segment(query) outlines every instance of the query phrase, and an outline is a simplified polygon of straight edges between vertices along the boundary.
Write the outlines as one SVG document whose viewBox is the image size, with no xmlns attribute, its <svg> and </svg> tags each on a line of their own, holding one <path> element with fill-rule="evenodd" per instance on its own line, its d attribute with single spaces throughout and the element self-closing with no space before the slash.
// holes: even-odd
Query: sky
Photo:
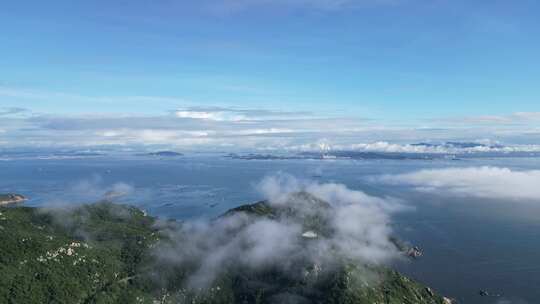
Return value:
<svg viewBox="0 0 540 304">
<path fill-rule="evenodd" d="M 390 0 L 210 0 L 188 1 L 171 0 L 141 1 L 21 1 L 4 2 L 0 14 L 0 147 L 27 146 L 171 146 L 179 149 L 238 148 L 295 148 L 325 144 L 346 145 L 375 142 L 405 143 L 454 140 L 502 142 L 512 144 L 535 144 L 540 138 L 540 59 L 540 1 Z"/>
</svg>

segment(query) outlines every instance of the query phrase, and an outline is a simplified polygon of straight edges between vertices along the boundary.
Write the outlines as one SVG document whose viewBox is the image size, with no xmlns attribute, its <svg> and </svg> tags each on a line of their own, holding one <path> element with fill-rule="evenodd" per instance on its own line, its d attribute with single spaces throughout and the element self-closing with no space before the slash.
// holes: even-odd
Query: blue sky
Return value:
<svg viewBox="0 0 540 304">
<path fill-rule="evenodd" d="M 327 127 L 316 120 L 342 118 L 347 121 L 344 131 L 359 130 L 452 128 L 453 132 L 415 136 L 409 140 L 475 137 L 534 143 L 538 132 L 540 80 L 540 1 L 374 0 L 310 0 L 90 1 L 23 1 L 4 2 L 0 15 L 0 32 L 2 39 L 0 50 L 0 109 L 25 108 L 25 114 L 3 114 L 11 119 L 0 124 L 0 143 L 9 144 L 29 125 L 43 129 L 39 135 L 29 134 L 33 138 L 51 135 L 61 139 L 61 132 L 36 123 L 52 118 L 72 121 L 127 116 L 169 120 L 173 118 L 195 122 L 188 128 L 183 123 L 167 127 L 178 132 L 195 129 L 200 132 L 216 129 L 201 112 L 219 112 L 219 121 L 230 120 L 233 129 L 239 128 L 236 111 L 271 111 L 294 117 L 287 134 L 311 132 L 310 141 L 324 139 L 326 135 L 317 136 L 312 133 Z M 369 136 L 358 136 L 358 140 L 396 140 L 402 136 L 371 132 Z M 257 130 L 277 128 L 273 123 L 284 118 L 275 114 L 267 125 L 260 123 L 263 119 L 257 116 Z M 177 109 L 195 111 L 194 117 L 178 113 Z M 159 131 L 163 129 L 150 124 L 146 130 Z M 128 124 L 119 129 L 132 129 Z M 243 115 L 244 121 L 254 118 Z"/>
</svg>

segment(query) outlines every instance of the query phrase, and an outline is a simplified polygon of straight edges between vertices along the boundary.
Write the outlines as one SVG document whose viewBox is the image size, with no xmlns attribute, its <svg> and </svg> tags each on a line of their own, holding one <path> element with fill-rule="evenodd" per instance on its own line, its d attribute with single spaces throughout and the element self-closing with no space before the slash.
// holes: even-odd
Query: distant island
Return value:
<svg viewBox="0 0 540 304">
<path fill-rule="evenodd" d="M 14 204 L 21 203 L 27 200 L 27 198 L 22 195 L 9 193 L 10 194 L 0 194 L 0 206 L 2 206 Z"/>
<path fill-rule="evenodd" d="M 146 156 L 163 157 L 178 157 L 183 156 L 183 154 L 178 152 L 170 151 L 160 151 L 156 152 L 152 152 L 148 153 L 137 154 L 137 156 Z"/>
<path fill-rule="evenodd" d="M 0 208 L 0 303 L 167 303 L 222 304 L 249 303 L 261 304 L 280 303 L 318 303 L 357 304 L 372 303 L 449 304 L 454 302 L 437 294 L 434 290 L 382 266 L 356 264 L 337 258 L 329 264 L 313 264 L 299 260 L 292 264 L 301 276 L 292 275 L 278 265 L 269 264 L 259 269 L 237 267 L 232 265 L 214 265 L 225 270 L 207 286 L 193 289 L 185 283 L 196 270 L 199 265 L 187 263 L 176 255 L 166 255 L 167 249 L 194 246 L 191 242 L 175 244 L 183 237 L 189 237 L 192 227 L 175 236 L 169 232 L 182 227 L 183 223 L 157 219 L 134 207 L 105 202 L 55 210 L 26 207 Z M 259 220 L 265 225 L 278 220 L 297 221 L 307 230 L 297 237 L 305 244 L 311 244 L 318 238 L 331 237 L 332 233 L 318 213 L 302 216 L 298 209 L 287 207 L 276 207 L 265 201 L 230 210 L 212 222 L 224 221 L 232 233 L 240 233 L 245 226 L 234 224 L 236 218 L 248 222 Z M 297 193 L 290 199 L 299 200 L 311 210 L 328 210 L 329 204 L 307 193 Z M 191 238 L 199 244 L 203 239 Z M 253 240 L 264 242 L 264 237 Z M 259 235 L 264 236 L 266 231 L 261 231 Z"/>
</svg>

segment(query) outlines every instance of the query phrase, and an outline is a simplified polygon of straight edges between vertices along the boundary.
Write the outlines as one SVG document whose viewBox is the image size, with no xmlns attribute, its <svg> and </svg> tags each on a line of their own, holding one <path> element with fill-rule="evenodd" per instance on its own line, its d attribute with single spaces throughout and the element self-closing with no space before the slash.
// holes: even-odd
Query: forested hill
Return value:
<svg viewBox="0 0 540 304">
<path fill-rule="evenodd" d="M 168 265 L 158 259 L 156 252 L 164 243 L 169 247 L 175 240 L 164 230 L 181 229 L 182 223 L 160 221 L 133 207 L 103 202 L 65 210 L 32 208 L 26 207 L 0 207 L 0 299 L 0 303 L 217 303 L 359 303 L 401 303 L 436 304 L 451 303 L 428 288 L 405 277 L 394 271 L 380 267 L 367 268 L 363 265 L 345 263 L 334 268 L 331 273 L 311 279 L 292 277 L 273 267 L 254 272 L 229 268 L 205 288 L 191 289 L 186 287 L 186 279 L 195 266 Z M 240 212 L 253 217 L 276 217 L 281 213 L 263 202 L 255 205 L 247 205 L 229 212 L 224 217 Z M 379 279 L 373 284 L 367 284 L 362 275 L 367 271 L 376 273 Z M 309 274 L 315 271 L 309 264 L 305 270 Z"/>
</svg>

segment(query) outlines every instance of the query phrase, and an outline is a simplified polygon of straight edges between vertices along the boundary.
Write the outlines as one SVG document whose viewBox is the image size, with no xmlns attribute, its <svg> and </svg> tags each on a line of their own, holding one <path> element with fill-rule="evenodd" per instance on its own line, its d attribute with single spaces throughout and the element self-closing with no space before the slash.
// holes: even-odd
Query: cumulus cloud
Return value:
<svg viewBox="0 0 540 304">
<path fill-rule="evenodd" d="M 390 213 L 399 210 L 398 204 L 390 199 L 373 197 L 338 184 L 321 184 L 297 179 L 287 174 L 279 174 L 264 178 L 256 187 L 266 198 L 268 204 L 277 210 L 279 215 L 264 217 L 257 217 L 242 212 L 227 215 L 212 221 L 187 221 L 178 226 L 163 228 L 172 242 L 160 244 L 154 252 L 160 263 L 179 266 L 183 269 L 191 269 L 185 283 L 187 288 L 202 288 L 207 287 L 224 272 L 238 269 L 251 270 L 278 269 L 289 277 L 300 278 L 306 275 L 306 268 L 315 267 L 323 272 L 331 269 L 336 262 L 344 260 L 351 261 L 364 265 L 378 265 L 386 263 L 399 256 L 397 249 L 391 242 Z"/>
<path fill-rule="evenodd" d="M 379 181 L 394 184 L 403 184 L 412 186 L 421 191 L 433 193 L 496 199 L 500 199 L 520 201 L 540 201 L 540 170 L 536 170 L 520 171 L 507 168 L 493 167 L 484 167 L 452 168 L 422 170 L 410 173 L 394 175 L 388 175 L 378 178 Z"/>
</svg>

